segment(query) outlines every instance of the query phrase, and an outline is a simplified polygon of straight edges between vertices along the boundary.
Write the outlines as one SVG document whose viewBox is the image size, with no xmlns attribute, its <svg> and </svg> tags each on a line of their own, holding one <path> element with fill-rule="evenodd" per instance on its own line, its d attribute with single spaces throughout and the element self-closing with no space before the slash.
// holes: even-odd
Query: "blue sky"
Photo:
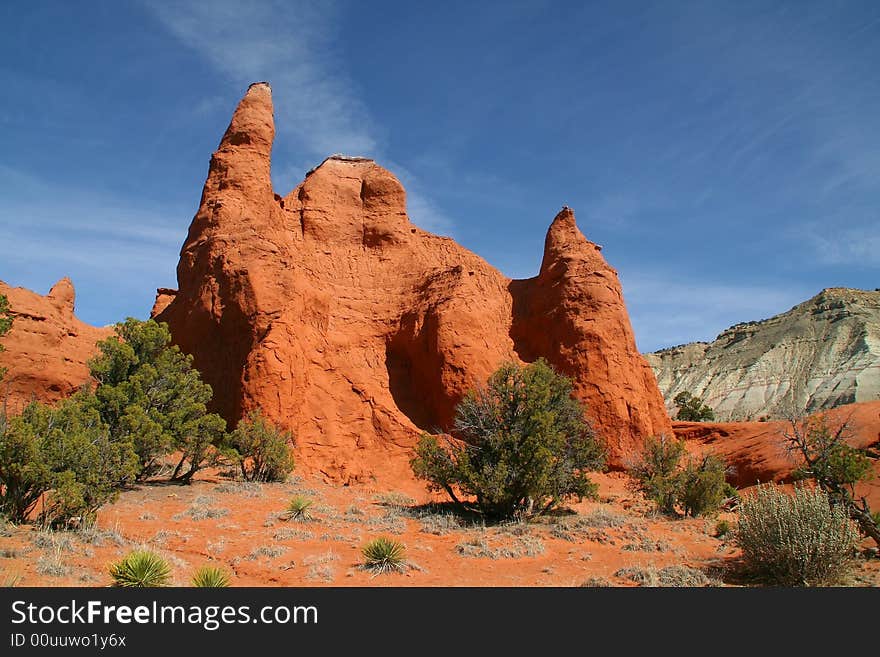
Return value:
<svg viewBox="0 0 880 657">
<path fill-rule="evenodd" d="M 178 252 L 199 199 L 209 159 L 249 82 L 268 79 L 274 88 L 277 136 L 272 160 L 275 190 L 284 195 L 316 164 L 333 151 L 372 156 L 405 182 L 411 220 L 427 229 L 450 235 L 513 278 L 536 274 L 547 226 L 563 203 L 574 207 L 580 227 L 619 271 L 640 349 L 647 350 L 712 337 L 732 323 L 776 315 L 830 285 L 874 289 L 880 279 L 880 2 L 482 2 L 185 2 L 53 2 L 12 0 L 0 6 L 0 279 L 45 293 L 56 279 L 70 275 L 77 288 L 77 314 L 89 323 L 108 324 L 128 316 L 147 317 L 156 287 L 175 287 Z"/>
</svg>

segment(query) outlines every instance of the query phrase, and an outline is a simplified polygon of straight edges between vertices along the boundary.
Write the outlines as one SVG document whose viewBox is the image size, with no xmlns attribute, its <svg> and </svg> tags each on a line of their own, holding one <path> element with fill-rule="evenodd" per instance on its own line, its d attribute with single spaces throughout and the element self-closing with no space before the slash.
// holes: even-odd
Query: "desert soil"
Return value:
<svg viewBox="0 0 880 657">
<path fill-rule="evenodd" d="M 204 565 L 222 566 L 232 574 L 232 586 L 632 586 L 657 584 L 738 586 L 745 583 L 736 574 L 739 553 L 729 538 L 714 536 L 718 519 L 736 520 L 733 513 L 722 513 L 718 518 L 672 519 L 656 514 L 642 496 L 630 490 L 626 474 L 596 474 L 600 499 L 571 505 L 568 513 L 532 522 L 487 526 L 423 506 L 433 498 L 415 484 L 408 490 L 386 491 L 367 486 L 345 486 L 294 476 L 285 484 L 254 484 L 231 480 L 214 471 L 187 486 L 148 483 L 122 493 L 117 501 L 100 509 L 97 526 L 89 531 L 46 532 L 29 525 L 0 527 L 0 584 L 23 586 L 105 586 L 111 584 L 107 566 L 133 549 L 145 547 L 164 555 L 172 566 L 175 586 L 187 586 L 194 571 Z M 404 572 L 374 576 L 360 567 L 362 545 L 381 535 L 404 542 L 410 567 Z M 308 521 L 283 520 L 281 516 L 291 496 L 302 495 L 314 501 Z M 880 561 L 860 561 L 849 585 L 880 586 Z"/>
</svg>

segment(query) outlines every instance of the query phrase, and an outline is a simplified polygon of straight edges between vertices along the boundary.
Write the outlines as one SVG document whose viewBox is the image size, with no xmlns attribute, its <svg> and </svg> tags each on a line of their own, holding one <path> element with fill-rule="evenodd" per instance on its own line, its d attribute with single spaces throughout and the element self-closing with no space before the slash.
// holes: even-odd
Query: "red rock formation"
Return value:
<svg viewBox="0 0 880 657">
<path fill-rule="evenodd" d="M 773 481 L 791 482 L 792 473 L 800 464 L 797 456 L 788 452 L 783 434 L 791 429 L 787 421 L 769 421 L 765 422 L 737 422 L 721 423 L 699 422 L 673 422 L 673 428 L 676 436 L 685 441 L 690 451 L 698 452 L 709 451 L 723 457 L 731 468 L 728 481 L 740 488 Z M 880 448 L 880 400 L 846 405 L 824 412 L 830 427 L 835 427 L 842 422 L 847 421 L 851 429 L 847 443 L 860 449 L 871 447 L 876 451 Z M 866 495 L 874 508 L 880 505 L 880 460 L 874 460 L 874 479 L 860 486 L 859 495 Z"/>
<path fill-rule="evenodd" d="M 154 317 L 161 313 L 171 302 L 177 294 L 176 290 L 165 288 L 158 288 L 153 306 L 151 310 L 151 317 Z"/>
<path fill-rule="evenodd" d="M 670 432 L 669 419 L 664 409 L 657 406 L 655 393 L 657 386 L 653 372 L 637 349 L 616 271 L 609 266 L 601 254 L 601 247 L 587 240 L 577 227 L 573 211 L 566 206 L 555 218 L 548 231 L 540 273 L 533 279 L 512 282 L 510 287 L 514 302 L 512 335 L 518 354 L 528 362 L 542 355 L 558 369 L 574 380 L 576 395 L 587 403 L 596 426 L 601 427 L 616 465 L 638 451 L 642 437 Z"/>
<path fill-rule="evenodd" d="M 69 278 L 63 278 L 54 285 L 45 297 L 24 288 L 10 287 L 0 280 L 0 293 L 8 298 L 13 320 L 12 329 L 1 339 L 5 350 L 0 353 L 0 366 L 8 369 L 0 384 L 0 401 L 6 400 L 9 413 L 17 413 L 32 399 L 47 402 L 54 402 L 73 393 L 90 379 L 86 362 L 97 353 L 96 343 L 112 334 L 112 329 L 95 327 L 78 320 L 74 314 L 75 291 Z"/>
<path fill-rule="evenodd" d="M 575 379 L 578 393 L 601 434 L 609 438 L 615 465 L 648 434 L 672 430 L 652 373 L 637 351 L 615 273 L 576 228 L 572 212 L 564 210 L 550 228 L 541 274 L 530 281 L 510 281 L 479 257 L 446 238 L 434 236 L 409 223 L 404 189 L 393 175 L 369 159 L 332 156 L 306 175 L 306 179 L 284 198 L 273 192 L 270 180 L 270 156 L 274 132 L 271 91 L 266 83 L 251 85 L 211 161 L 201 203 L 183 247 L 178 268 L 179 292 L 157 299 L 157 319 L 168 322 L 174 338 L 215 390 L 215 408 L 232 422 L 256 407 L 297 434 L 301 466 L 340 480 L 411 477 L 407 459 L 420 431 L 449 428 L 455 405 L 468 388 L 484 382 L 503 360 L 546 358 Z"/>
</svg>

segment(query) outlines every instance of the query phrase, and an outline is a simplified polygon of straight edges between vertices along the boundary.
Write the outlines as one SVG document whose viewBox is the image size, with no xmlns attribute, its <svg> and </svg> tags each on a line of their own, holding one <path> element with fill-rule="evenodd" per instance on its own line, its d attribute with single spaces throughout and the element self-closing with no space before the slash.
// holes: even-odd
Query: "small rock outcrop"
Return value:
<svg viewBox="0 0 880 657">
<path fill-rule="evenodd" d="M 784 313 L 763 321 L 738 324 L 724 331 L 711 343 L 692 343 L 646 354 L 646 358 L 653 368 L 670 413 L 675 414 L 674 397 L 682 391 L 701 397 L 715 412 L 716 419 L 723 421 L 741 421 L 786 418 L 792 411 L 809 413 L 851 403 L 880 399 L 880 292 L 843 288 L 830 288 Z"/>
<path fill-rule="evenodd" d="M 64 277 L 54 285 L 45 297 L 24 288 L 11 287 L 0 281 L 0 293 L 8 298 L 13 322 L 11 329 L 0 341 L 5 348 L 0 354 L 0 366 L 8 369 L 0 384 L 0 403 L 5 402 L 9 413 L 15 414 L 32 400 L 54 402 L 73 393 L 89 380 L 87 361 L 97 353 L 96 343 L 112 334 L 112 329 L 94 327 L 79 320 L 74 314 L 75 291 L 72 282 Z"/>
<path fill-rule="evenodd" d="M 435 236 L 412 224 L 407 215 L 405 190 L 396 177 L 369 158 L 334 155 L 325 160 L 285 197 L 275 193 L 270 180 L 270 157 L 274 133 L 271 88 L 260 82 L 249 87 L 212 159 L 201 201 L 180 254 L 177 291 L 160 290 L 153 315 L 170 326 L 173 337 L 213 388 L 215 409 L 233 423 L 255 407 L 296 434 L 301 466 L 341 482 L 411 477 L 408 461 L 420 432 L 449 429 L 457 402 L 469 388 L 481 384 L 505 360 L 531 361 L 543 356 L 574 380 L 578 396 L 586 403 L 590 420 L 610 444 L 612 464 L 619 465 L 645 436 L 672 429 L 652 372 L 637 350 L 616 273 L 576 227 L 573 211 L 564 208 L 549 228 L 541 273 L 531 280 L 511 281 L 478 256 L 447 238 Z"/>
</svg>

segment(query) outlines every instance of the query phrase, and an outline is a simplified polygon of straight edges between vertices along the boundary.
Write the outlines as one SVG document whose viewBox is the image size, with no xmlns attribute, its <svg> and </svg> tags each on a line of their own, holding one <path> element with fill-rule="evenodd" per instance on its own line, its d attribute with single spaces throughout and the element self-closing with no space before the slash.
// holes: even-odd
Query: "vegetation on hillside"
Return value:
<svg viewBox="0 0 880 657">
<path fill-rule="evenodd" d="M 709 421 L 713 421 L 715 418 L 713 409 L 706 405 L 701 398 L 694 396 L 684 390 L 674 397 L 674 402 L 678 408 L 676 419 L 682 421 L 692 421 L 696 422 Z"/>
</svg>

